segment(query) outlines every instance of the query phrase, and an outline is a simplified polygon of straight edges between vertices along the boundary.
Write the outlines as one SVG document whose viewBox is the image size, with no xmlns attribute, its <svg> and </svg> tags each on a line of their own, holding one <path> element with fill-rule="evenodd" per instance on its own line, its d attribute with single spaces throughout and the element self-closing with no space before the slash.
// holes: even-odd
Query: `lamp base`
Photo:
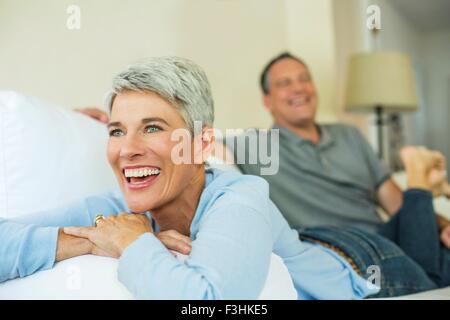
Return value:
<svg viewBox="0 0 450 320">
<path fill-rule="evenodd" d="M 384 124 L 383 117 L 383 107 L 381 106 L 376 106 L 375 109 L 376 118 L 377 136 L 378 151 L 378 155 L 380 159 L 383 159 L 384 154 L 383 149 L 384 145 L 383 136 L 383 128 Z"/>
</svg>

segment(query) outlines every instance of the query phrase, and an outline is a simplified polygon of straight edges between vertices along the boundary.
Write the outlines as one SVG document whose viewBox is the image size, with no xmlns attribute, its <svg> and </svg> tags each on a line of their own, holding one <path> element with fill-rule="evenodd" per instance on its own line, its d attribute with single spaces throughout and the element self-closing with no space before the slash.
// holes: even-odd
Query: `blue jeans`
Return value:
<svg viewBox="0 0 450 320">
<path fill-rule="evenodd" d="M 431 193 L 423 190 L 412 189 L 405 192 L 403 196 L 403 206 L 399 211 L 389 222 L 382 226 L 377 234 L 370 233 L 353 227 L 324 227 L 302 228 L 297 230 L 301 239 L 316 239 L 330 244 L 339 248 L 352 258 L 364 277 L 368 279 L 373 275 L 370 266 L 379 266 L 381 278 L 380 285 L 381 289 L 378 294 L 370 297 L 391 297 L 415 293 L 450 285 L 450 251 L 440 244 L 439 233 L 433 208 Z"/>
</svg>

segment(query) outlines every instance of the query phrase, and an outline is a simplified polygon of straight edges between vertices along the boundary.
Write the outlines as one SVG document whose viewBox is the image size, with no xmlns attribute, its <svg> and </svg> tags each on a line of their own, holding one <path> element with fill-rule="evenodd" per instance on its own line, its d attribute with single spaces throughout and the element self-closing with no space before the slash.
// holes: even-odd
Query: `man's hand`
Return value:
<svg viewBox="0 0 450 320">
<path fill-rule="evenodd" d="M 98 108 L 94 107 L 88 107 L 84 108 L 75 108 L 74 111 L 79 112 L 88 116 L 96 120 L 106 124 L 109 120 L 108 114 L 102 110 Z"/>
<path fill-rule="evenodd" d="M 450 249 L 450 225 L 448 225 L 441 230 L 440 239 L 443 244 L 448 248 Z"/>
</svg>

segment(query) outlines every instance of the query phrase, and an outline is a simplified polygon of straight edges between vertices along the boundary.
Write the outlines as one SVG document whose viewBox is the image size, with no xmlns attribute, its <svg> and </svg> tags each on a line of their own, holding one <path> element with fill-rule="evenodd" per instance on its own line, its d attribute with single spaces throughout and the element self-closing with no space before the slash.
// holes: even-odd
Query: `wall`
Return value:
<svg viewBox="0 0 450 320">
<path fill-rule="evenodd" d="M 119 71 L 131 62 L 146 56 L 169 55 L 175 54 L 191 58 L 204 67 L 211 81 L 216 103 L 217 127 L 241 127 L 258 126 L 265 127 L 270 124 L 270 117 L 262 107 L 258 84 L 258 78 L 260 70 L 269 57 L 285 49 L 287 45 L 284 2 L 277 0 L 248 0 L 244 1 L 222 0 L 136 0 L 130 1 L 108 0 L 43 0 L 31 2 L 27 0 L 0 0 L 0 88 L 18 90 L 70 108 L 77 106 L 96 105 L 101 104 L 113 74 Z M 81 30 L 70 30 L 66 29 L 67 6 L 75 3 L 81 7 Z"/>
<path fill-rule="evenodd" d="M 335 119 L 335 93 L 334 82 L 335 66 L 331 0 L 151 0 L 122 1 L 116 0 L 41 0 L 31 2 L 27 0 L 0 0 L 0 88 L 17 90 L 71 108 L 79 106 L 100 105 L 113 75 L 131 62 L 146 56 L 174 54 L 191 58 L 205 69 L 210 79 L 216 103 L 216 124 L 219 128 L 254 127 L 266 127 L 270 125 L 270 117 L 262 105 L 258 82 L 259 74 L 264 64 L 273 56 L 287 49 L 305 58 L 312 68 L 320 96 L 319 119 L 327 121 Z M 67 15 L 66 10 L 71 3 L 81 7 L 81 30 L 68 30 L 66 26 Z"/>
<path fill-rule="evenodd" d="M 18 90 L 70 108 L 89 105 L 101 105 L 112 76 L 131 62 L 146 56 L 174 54 L 188 57 L 202 65 L 210 78 L 216 103 L 216 124 L 219 128 L 254 127 L 266 127 L 270 125 L 270 117 L 262 106 L 258 80 L 262 66 L 274 55 L 287 49 L 300 56 L 310 65 L 319 93 L 319 107 L 318 118 L 320 122 L 340 121 L 349 122 L 359 127 L 375 147 L 376 139 L 372 116 L 344 112 L 343 107 L 348 57 L 353 53 L 371 49 L 376 45 L 384 50 L 401 50 L 411 55 L 418 75 L 420 105 L 425 107 L 425 67 L 433 63 L 432 57 L 426 60 L 422 48 L 426 39 L 385 0 L 201 0 L 134 0 L 125 2 L 117 0 L 40 0 L 31 2 L 26 0 L 0 0 L 0 89 Z M 429 122 L 424 107 L 420 111 L 405 117 L 406 142 L 425 144 L 436 139 L 436 133 L 428 134 Z M 366 8 L 370 3 L 378 3 L 382 10 L 382 34 L 375 44 L 365 26 Z M 71 4 L 80 5 L 82 16 L 82 30 L 71 31 L 66 28 L 67 8 Z M 427 46 L 444 41 L 437 39 L 445 35 L 436 35 Z M 434 56 L 434 52 L 428 50 L 427 56 Z"/>
<path fill-rule="evenodd" d="M 319 101 L 317 118 L 319 122 L 335 122 L 337 119 L 336 86 L 335 78 L 336 76 L 336 59 L 333 8 L 333 0 L 286 0 L 287 31 L 289 48 L 292 52 L 300 56 L 310 67 L 318 91 Z"/>
<path fill-rule="evenodd" d="M 371 116 L 367 114 L 346 112 L 345 109 L 345 95 L 348 63 L 351 55 L 368 50 L 368 44 L 365 37 L 366 21 L 366 10 L 365 2 L 360 0 L 342 0 L 333 2 L 334 26 L 336 65 L 335 83 L 336 87 L 336 112 L 338 121 L 352 124 L 357 127 L 367 136 L 369 135 Z"/>
<path fill-rule="evenodd" d="M 449 124 L 450 118 L 450 30 L 442 30 L 426 34 L 423 41 L 424 69 L 424 84 L 426 92 L 425 99 L 427 110 L 426 144 L 431 147 L 442 151 L 450 160 L 450 145 L 448 137 L 450 136 L 450 128 Z"/>
</svg>

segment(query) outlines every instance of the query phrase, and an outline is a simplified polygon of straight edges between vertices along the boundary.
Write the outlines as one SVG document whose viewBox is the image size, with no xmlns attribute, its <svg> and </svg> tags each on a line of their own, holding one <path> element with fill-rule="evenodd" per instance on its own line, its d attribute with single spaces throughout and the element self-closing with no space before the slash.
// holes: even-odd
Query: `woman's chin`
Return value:
<svg viewBox="0 0 450 320">
<path fill-rule="evenodd" d="M 151 210 L 154 206 L 148 200 L 146 201 L 141 200 L 141 202 L 138 197 L 129 196 L 125 196 L 125 200 L 130 211 L 134 213 L 143 213 Z"/>
</svg>

